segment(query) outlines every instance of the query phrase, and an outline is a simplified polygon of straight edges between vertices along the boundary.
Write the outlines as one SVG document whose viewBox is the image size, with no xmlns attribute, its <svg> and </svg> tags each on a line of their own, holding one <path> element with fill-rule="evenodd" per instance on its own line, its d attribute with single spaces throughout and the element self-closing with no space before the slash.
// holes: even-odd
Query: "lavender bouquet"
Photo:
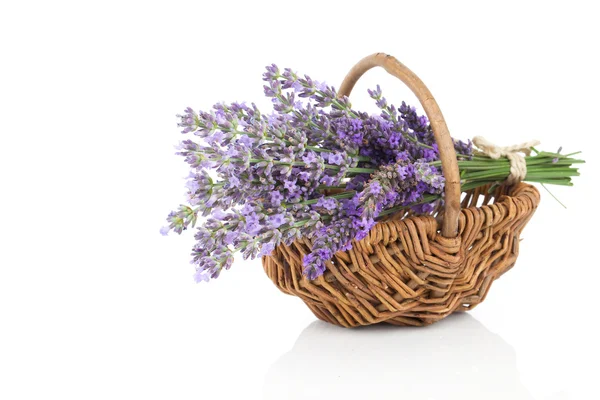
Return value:
<svg viewBox="0 0 600 400">
<path fill-rule="evenodd" d="M 195 280 L 199 282 L 218 277 L 222 270 L 232 267 L 234 253 L 240 251 L 245 259 L 268 255 L 281 243 L 289 244 L 302 237 L 309 237 L 313 243 L 312 252 L 303 258 L 304 274 L 311 280 L 325 273 L 326 261 L 337 252 L 351 248 L 352 241 L 364 239 L 377 220 L 404 209 L 414 214 L 432 213 L 443 201 L 444 183 L 438 149 L 428 120 L 403 102 L 398 108 L 388 103 L 379 87 L 368 92 L 380 110 L 380 115 L 371 115 L 353 109 L 347 97 L 338 98 L 335 88 L 287 69 L 282 70 L 271 64 L 263 75 L 265 95 L 273 101 L 273 112 L 264 115 L 256 106 L 242 103 L 217 104 L 208 112 L 186 109 L 179 124 L 183 134 L 194 135 L 179 144 L 177 153 L 192 167 L 187 182 L 187 203 L 170 213 L 161 233 L 165 235 L 172 230 L 179 234 L 196 224 L 199 217 L 205 217 L 195 235 L 196 243 L 192 252 L 192 263 L 196 266 Z M 511 173 L 511 164 L 507 158 L 494 158 L 474 151 L 472 142 L 454 140 L 463 190 L 504 181 Z M 525 158 L 528 170 L 524 180 L 545 184 L 572 185 L 571 177 L 579 174 L 573 165 L 584 161 L 571 158 L 574 154 L 564 155 L 533 150 L 535 154 Z"/>
</svg>

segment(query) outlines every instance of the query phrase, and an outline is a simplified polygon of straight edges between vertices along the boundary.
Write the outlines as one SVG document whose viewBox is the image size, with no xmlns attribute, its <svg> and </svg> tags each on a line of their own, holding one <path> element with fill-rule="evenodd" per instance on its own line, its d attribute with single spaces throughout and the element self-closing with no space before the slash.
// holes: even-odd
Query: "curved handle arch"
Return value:
<svg viewBox="0 0 600 400">
<path fill-rule="evenodd" d="M 390 74 L 399 79 L 415 94 L 425 111 L 430 122 L 439 151 L 442 167 L 442 171 L 445 178 L 445 199 L 442 229 L 442 236 L 451 238 L 456 236 L 458 232 L 458 221 L 460 213 L 460 197 L 461 193 L 460 184 L 460 177 L 455 148 L 444 118 L 437 103 L 429 90 L 416 74 L 392 56 L 382 53 L 376 53 L 362 59 L 351 69 L 342 82 L 338 96 L 349 96 L 355 84 L 365 72 L 375 67 L 382 67 Z"/>
</svg>

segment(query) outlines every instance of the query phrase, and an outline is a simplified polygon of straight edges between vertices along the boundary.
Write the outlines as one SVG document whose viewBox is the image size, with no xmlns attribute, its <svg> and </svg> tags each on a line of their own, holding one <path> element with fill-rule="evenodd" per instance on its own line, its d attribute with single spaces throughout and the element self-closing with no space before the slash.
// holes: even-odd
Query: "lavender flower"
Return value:
<svg viewBox="0 0 600 400">
<path fill-rule="evenodd" d="M 404 104 L 398 109 L 386 101 L 379 87 L 369 92 L 381 110 L 381 115 L 371 115 L 353 110 L 347 97 L 340 98 L 334 88 L 288 69 L 281 70 L 275 65 L 269 65 L 263 75 L 265 95 L 272 100 L 273 112 L 265 115 L 256 106 L 243 103 L 215 104 L 211 110 L 197 112 L 188 107 L 178 118 L 183 134 L 189 135 L 176 149 L 192 169 L 186 183 L 188 205 L 183 205 L 167 217 L 168 226 L 160 230 L 162 235 L 171 230 L 180 233 L 195 225 L 199 215 L 207 218 L 194 235 L 197 241 L 192 252 L 192 262 L 196 267 L 195 281 L 199 282 L 215 278 L 232 265 L 234 252 L 241 252 L 245 259 L 268 255 L 281 243 L 289 244 L 301 237 L 313 238 L 313 250 L 304 258 L 305 274 L 312 280 L 323 274 L 327 261 L 337 252 L 351 248 L 353 240 L 365 238 L 382 211 L 422 202 L 425 195 L 440 195 L 445 183 L 438 169 L 430 164 L 440 158 L 427 117 L 417 115 L 415 109 Z M 454 142 L 457 150 L 467 158 L 472 152 L 471 143 Z M 430 212 L 432 208 L 423 203 L 412 207 L 415 212 Z"/>
<path fill-rule="evenodd" d="M 552 163 L 555 164 L 559 161 L 559 157 L 555 157 L 552 159 Z M 556 154 L 560 154 L 561 150 L 562 150 L 562 146 L 557 150 Z"/>
</svg>

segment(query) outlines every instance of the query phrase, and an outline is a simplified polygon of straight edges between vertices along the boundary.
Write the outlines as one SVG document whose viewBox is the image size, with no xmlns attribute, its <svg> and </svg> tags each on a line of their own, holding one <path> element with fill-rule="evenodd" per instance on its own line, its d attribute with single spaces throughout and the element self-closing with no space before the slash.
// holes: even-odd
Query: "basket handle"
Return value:
<svg viewBox="0 0 600 400">
<path fill-rule="evenodd" d="M 384 53 L 376 53 L 362 59 L 349 71 L 341 85 L 338 96 L 349 96 L 358 79 L 368 70 L 377 66 L 382 67 L 390 74 L 401 80 L 417 97 L 424 109 L 430 122 L 439 151 L 442 164 L 442 172 L 445 178 L 445 204 L 442 227 L 442 236 L 451 238 L 456 236 L 458 232 L 458 220 L 460 212 L 460 178 L 455 149 L 445 121 L 440 109 L 433 96 L 423 82 L 408 68 L 393 57 Z"/>
</svg>

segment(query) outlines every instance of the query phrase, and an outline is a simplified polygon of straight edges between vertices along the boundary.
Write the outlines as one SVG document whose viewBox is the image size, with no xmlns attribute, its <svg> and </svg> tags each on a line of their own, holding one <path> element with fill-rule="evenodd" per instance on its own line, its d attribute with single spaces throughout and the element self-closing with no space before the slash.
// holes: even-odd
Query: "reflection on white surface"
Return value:
<svg viewBox="0 0 600 400">
<path fill-rule="evenodd" d="M 483 399 L 534 399 L 520 381 L 514 349 L 500 337 L 486 329 L 481 323 L 467 313 L 454 315 L 440 322 L 424 328 L 411 328 L 382 325 L 353 329 L 344 329 L 319 321 L 311 323 L 301 334 L 292 349 L 273 364 L 266 375 L 264 394 L 266 399 L 343 399 L 347 398 L 376 399 Z"/>
</svg>

